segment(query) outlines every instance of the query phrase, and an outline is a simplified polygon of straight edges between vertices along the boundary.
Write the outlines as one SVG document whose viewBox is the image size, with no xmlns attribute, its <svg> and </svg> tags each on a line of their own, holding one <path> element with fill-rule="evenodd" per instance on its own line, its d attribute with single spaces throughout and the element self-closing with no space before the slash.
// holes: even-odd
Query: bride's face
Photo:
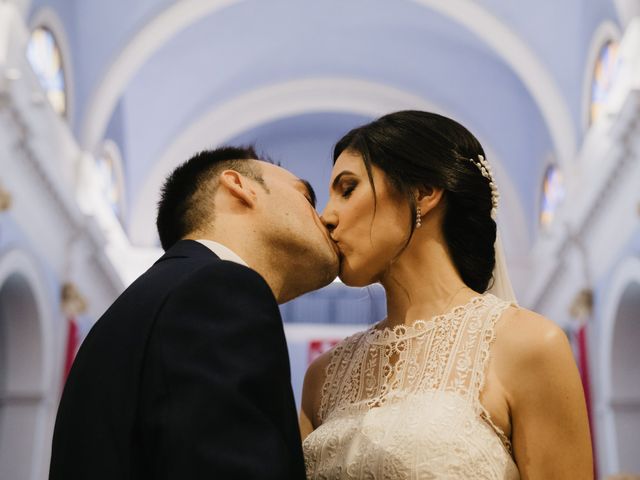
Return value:
<svg viewBox="0 0 640 480">
<path fill-rule="evenodd" d="M 383 171 L 373 164 L 372 173 L 375 189 L 375 196 L 368 177 L 365 165 L 359 153 L 345 150 L 338 158 L 332 171 L 328 203 L 321 217 L 331 232 L 331 236 L 337 244 L 340 251 L 340 267 L 339 276 L 344 283 L 351 286 L 362 286 L 380 281 L 383 275 L 397 255 L 402 251 L 408 238 L 412 219 L 406 198 L 395 191 L 389 184 Z"/>
</svg>

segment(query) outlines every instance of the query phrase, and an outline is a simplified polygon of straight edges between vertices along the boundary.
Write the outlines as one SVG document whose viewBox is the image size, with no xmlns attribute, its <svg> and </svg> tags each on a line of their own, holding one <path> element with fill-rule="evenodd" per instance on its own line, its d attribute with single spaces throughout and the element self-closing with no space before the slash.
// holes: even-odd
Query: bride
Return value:
<svg viewBox="0 0 640 480">
<path fill-rule="evenodd" d="M 307 475 L 311 479 L 403 479 L 431 478 L 470 479 L 593 479 L 591 446 L 584 395 L 571 350 L 563 331 L 548 319 L 516 305 L 502 261 L 500 244 L 496 240 L 495 213 L 499 197 L 492 172 L 477 139 L 459 123 L 437 114 L 405 110 L 388 115 L 348 133 L 335 147 L 329 201 L 322 217 L 341 253 L 340 279 L 349 286 L 363 286 L 379 281 L 386 289 L 387 317 L 371 328 L 351 336 L 311 364 L 305 377 L 300 421 Z"/>
</svg>

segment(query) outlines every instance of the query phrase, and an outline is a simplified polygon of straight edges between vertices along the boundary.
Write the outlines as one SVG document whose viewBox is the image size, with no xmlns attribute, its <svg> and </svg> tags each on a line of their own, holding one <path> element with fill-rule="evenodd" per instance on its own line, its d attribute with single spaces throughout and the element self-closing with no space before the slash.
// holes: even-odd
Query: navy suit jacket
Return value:
<svg viewBox="0 0 640 480">
<path fill-rule="evenodd" d="M 290 381 L 289 361 L 280 313 L 273 293 L 260 275 L 247 267 L 221 259 L 199 242 L 186 240 L 179 242 L 123 293 L 96 323 L 81 346 L 65 386 L 58 411 L 53 440 L 49 480 L 100 479 L 303 479 L 305 475 L 296 411 Z"/>
</svg>

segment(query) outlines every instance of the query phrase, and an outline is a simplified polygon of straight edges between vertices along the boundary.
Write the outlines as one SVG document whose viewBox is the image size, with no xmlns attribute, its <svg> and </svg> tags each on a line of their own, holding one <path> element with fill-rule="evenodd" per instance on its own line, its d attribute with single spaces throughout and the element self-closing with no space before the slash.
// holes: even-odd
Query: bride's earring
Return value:
<svg viewBox="0 0 640 480">
<path fill-rule="evenodd" d="M 421 227 L 421 210 L 419 206 L 417 206 L 416 213 L 416 229 Z"/>
</svg>

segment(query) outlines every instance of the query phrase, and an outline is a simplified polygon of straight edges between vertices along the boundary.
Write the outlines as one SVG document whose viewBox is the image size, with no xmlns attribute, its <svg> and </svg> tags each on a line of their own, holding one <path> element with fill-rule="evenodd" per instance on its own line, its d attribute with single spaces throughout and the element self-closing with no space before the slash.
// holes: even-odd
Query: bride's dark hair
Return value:
<svg viewBox="0 0 640 480">
<path fill-rule="evenodd" d="M 471 160 L 478 161 L 478 155 L 485 155 L 478 139 L 463 126 L 451 119 L 434 113 L 418 111 L 401 111 L 386 115 L 370 123 L 352 130 L 336 143 L 333 155 L 333 163 L 344 150 L 361 154 L 375 196 L 371 165 L 375 165 L 384 171 L 391 186 L 407 197 L 413 221 L 416 214 L 415 191 L 421 187 L 435 187 L 444 189 L 445 212 L 443 218 L 442 229 L 449 253 L 456 268 L 467 286 L 478 292 L 487 291 L 495 263 L 496 223 L 491 217 L 492 201 L 490 183 Z M 416 228 L 412 220 L 410 235 Z"/>
</svg>

